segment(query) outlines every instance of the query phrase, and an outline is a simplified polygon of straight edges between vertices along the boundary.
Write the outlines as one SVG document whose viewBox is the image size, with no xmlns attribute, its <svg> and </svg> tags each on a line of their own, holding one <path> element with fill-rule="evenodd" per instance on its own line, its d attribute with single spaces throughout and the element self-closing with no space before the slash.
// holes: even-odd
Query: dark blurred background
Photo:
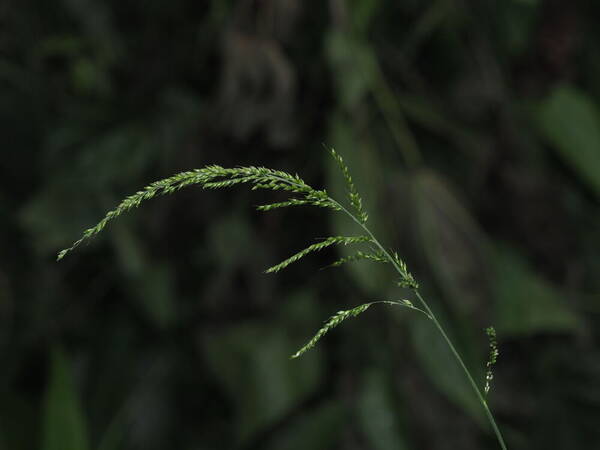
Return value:
<svg viewBox="0 0 600 450">
<path fill-rule="evenodd" d="M 309 208 L 257 213 L 253 206 L 282 196 L 240 188 L 226 192 L 207 192 L 194 188 L 154 201 L 111 225 L 101 237 L 56 264 L 54 256 L 121 199 L 151 181 L 206 164 L 263 165 L 299 173 L 307 182 L 339 194 L 343 185 L 322 144 L 335 147 L 349 163 L 378 237 L 402 254 L 482 385 L 488 349 L 484 328 L 492 323 L 497 329 L 501 352 L 489 400 L 511 449 L 600 449 L 600 57 L 600 3 L 593 1 L 523 0 L 317 0 L 191 1 L 75 0 L 43 1 L 3 0 L 0 4 L 0 449 L 62 450 L 171 449 L 317 449 L 381 450 L 496 449 L 497 445 L 464 378 L 430 322 L 409 311 L 377 307 L 337 329 L 299 361 L 287 359 L 335 312 L 372 299 L 403 298 L 387 267 L 360 263 L 326 271 L 317 270 L 340 256 L 339 250 L 322 251 L 274 276 L 262 271 L 321 236 L 357 232 L 340 216 Z"/>
</svg>

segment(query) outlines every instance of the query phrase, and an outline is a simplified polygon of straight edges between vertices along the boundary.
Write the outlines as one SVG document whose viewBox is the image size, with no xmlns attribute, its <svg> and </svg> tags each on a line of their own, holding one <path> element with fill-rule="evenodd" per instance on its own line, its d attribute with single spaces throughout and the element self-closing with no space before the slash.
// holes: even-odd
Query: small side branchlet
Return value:
<svg viewBox="0 0 600 450">
<path fill-rule="evenodd" d="M 334 267 L 338 267 L 346 263 L 351 262 L 363 260 L 367 260 L 382 263 L 389 263 L 385 256 L 382 252 L 377 252 L 367 253 L 362 251 L 358 251 L 354 254 L 346 257 L 341 258 L 327 266 L 323 267 L 323 269 Z"/>
<path fill-rule="evenodd" d="M 321 207 L 326 208 L 330 208 L 336 210 L 338 208 L 325 201 L 318 199 L 300 199 L 292 198 L 286 201 L 256 206 L 257 211 L 270 211 L 276 209 L 292 206 L 301 206 L 305 205 Z"/>
<path fill-rule="evenodd" d="M 343 175 L 346 185 L 348 197 L 351 205 L 359 220 L 363 225 L 368 221 L 368 215 L 364 210 L 362 202 L 362 199 L 358 193 L 352 178 L 348 167 L 341 156 L 333 148 L 329 151 L 338 165 Z"/>
<path fill-rule="evenodd" d="M 322 328 L 318 330 L 314 337 L 309 340 L 301 349 L 291 356 L 291 360 L 297 358 L 315 346 L 320 339 L 332 329 L 348 318 L 355 317 L 367 310 L 373 303 L 366 303 L 349 310 L 343 310 L 339 311 L 328 320 Z"/>
<path fill-rule="evenodd" d="M 341 244 L 346 245 L 364 242 L 369 242 L 370 238 L 367 236 L 353 236 L 349 237 L 343 236 L 336 236 L 332 237 L 329 237 L 317 243 L 313 244 L 288 258 L 280 263 L 269 268 L 264 272 L 269 273 L 277 272 L 285 268 L 291 264 L 299 260 L 311 252 L 316 252 L 333 245 Z"/>
<path fill-rule="evenodd" d="M 316 334 L 299 350 L 289 358 L 293 359 L 297 358 L 313 348 L 322 337 L 332 329 L 348 318 L 355 317 L 367 310 L 371 306 L 377 304 L 384 304 L 403 307 L 417 311 L 423 314 L 431 320 L 431 316 L 425 311 L 417 307 L 408 299 L 403 299 L 399 301 L 383 300 L 374 301 L 362 304 L 352 309 L 339 311 L 328 320 L 322 328 L 318 330 Z"/>
<path fill-rule="evenodd" d="M 485 329 L 485 331 L 489 340 L 489 355 L 486 367 L 487 368 L 486 373 L 485 381 L 484 392 L 487 396 L 491 388 L 491 383 L 493 379 L 493 366 L 496 364 L 499 353 L 496 336 L 496 332 L 494 327 L 491 326 Z"/>
<path fill-rule="evenodd" d="M 401 280 L 396 283 L 399 287 L 412 289 L 417 290 L 419 286 L 418 284 L 412 275 L 408 270 L 406 264 L 399 256 L 396 252 L 392 252 L 391 254 L 393 261 L 398 271 L 401 276 Z"/>
</svg>

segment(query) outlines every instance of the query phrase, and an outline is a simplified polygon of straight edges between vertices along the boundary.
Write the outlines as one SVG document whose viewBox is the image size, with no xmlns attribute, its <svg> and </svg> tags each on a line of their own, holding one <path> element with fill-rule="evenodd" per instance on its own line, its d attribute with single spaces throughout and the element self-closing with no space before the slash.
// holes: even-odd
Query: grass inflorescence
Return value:
<svg viewBox="0 0 600 450">
<path fill-rule="evenodd" d="M 463 360 L 429 306 L 418 291 L 419 285 L 400 256 L 395 252 L 386 250 L 367 227 L 368 215 L 345 162 L 341 156 L 331 148 L 331 154 L 340 169 L 346 185 L 347 195 L 346 204 L 330 197 L 326 190 L 313 188 L 297 175 L 277 170 L 254 166 L 230 168 L 212 165 L 199 169 L 183 172 L 151 184 L 125 199 L 94 226 L 84 231 L 82 236 L 69 247 L 59 252 L 57 260 L 61 259 L 81 244 L 102 232 L 112 220 L 157 196 L 171 194 L 185 187 L 196 186 L 206 189 L 219 189 L 248 184 L 254 190 L 260 189 L 288 192 L 294 196 L 285 201 L 257 206 L 258 211 L 267 211 L 294 206 L 314 206 L 345 214 L 360 229 L 360 234 L 355 236 L 334 236 L 325 238 L 307 247 L 279 263 L 267 269 L 266 273 L 276 273 L 310 254 L 331 246 L 369 244 L 371 251 L 358 250 L 352 255 L 334 261 L 330 266 L 337 266 L 354 261 L 363 260 L 390 264 L 398 275 L 397 285 L 411 290 L 421 307 L 416 306 L 408 299 L 399 301 L 383 300 L 365 303 L 349 310 L 341 310 L 330 318 L 305 345 L 291 357 L 297 358 L 315 346 L 323 336 L 349 318 L 359 316 L 374 304 L 385 304 L 407 308 L 422 313 L 432 322 L 446 342 L 451 352 L 463 370 L 486 414 L 502 449 L 507 449 L 499 429 L 484 397 Z M 484 387 L 485 395 L 489 391 L 492 374 L 491 369 L 498 356 L 495 330 L 491 327 L 486 330 L 490 341 L 490 358 L 487 365 L 486 383 Z"/>
</svg>

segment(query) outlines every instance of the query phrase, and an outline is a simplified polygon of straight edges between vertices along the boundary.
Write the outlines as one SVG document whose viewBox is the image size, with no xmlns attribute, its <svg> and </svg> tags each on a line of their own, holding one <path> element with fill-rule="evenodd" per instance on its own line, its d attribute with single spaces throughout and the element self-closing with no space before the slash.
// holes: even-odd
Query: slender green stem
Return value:
<svg viewBox="0 0 600 450">
<path fill-rule="evenodd" d="M 422 162 L 422 157 L 417 142 L 408 125 L 395 94 L 388 84 L 378 64 L 376 65 L 376 81 L 372 88 L 372 94 L 393 137 L 404 158 L 405 163 L 411 168 L 417 168 Z"/>
<path fill-rule="evenodd" d="M 422 305 L 430 319 L 431 319 L 446 342 L 452 353 L 464 372 L 469 382 L 481 404 L 491 425 L 502 450 L 508 450 L 503 437 L 492 413 L 484 397 L 478 387 L 465 363 L 428 304 L 419 293 L 417 289 L 413 289 L 416 296 Z M 401 276 L 404 276 L 403 272 L 396 261 L 375 237 L 365 224 L 361 221 L 345 207 L 329 196 L 330 201 L 337 206 L 368 235 L 372 242 L 385 256 Z M 291 184 L 296 184 L 287 180 L 281 180 Z"/>
<path fill-rule="evenodd" d="M 470 383 L 485 411 L 487 417 L 496 435 L 498 442 L 503 450 L 507 450 L 507 448 L 501 433 L 492 413 L 485 399 L 473 378 L 469 370 L 466 366 L 462 358 L 456 349 L 452 342 L 426 302 L 417 290 L 415 290 L 415 294 L 425 309 L 429 314 L 436 327 L 446 342 L 451 351 L 465 373 Z"/>
<path fill-rule="evenodd" d="M 415 294 L 429 317 L 433 322 L 447 344 L 455 358 L 463 370 L 483 408 L 496 436 L 502 450 L 508 450 L 503 437 L 491 411 L 486 401 L 459 353 L 446 333 L 444 329 L 427 303 L 420 294 L 417 289 L 414 289 Z M 331 199 L 331 201 L 335 202 L 345 214 L 347 214 L 356 224 L 360 226 L 371 239 L 374 244 L 380 249 L 401 276 L 403 273 L 396 261 L 374 236 L 368 228 L 349 211 L 345 207 L 335 200 Z"/>
</svg>

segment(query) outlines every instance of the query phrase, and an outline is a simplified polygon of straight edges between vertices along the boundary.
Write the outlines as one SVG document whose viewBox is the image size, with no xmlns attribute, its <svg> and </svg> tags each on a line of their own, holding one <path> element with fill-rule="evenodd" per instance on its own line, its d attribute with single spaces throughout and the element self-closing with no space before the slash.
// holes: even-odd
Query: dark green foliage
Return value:
<svg viewBox="0 0 600 450">
<path fill-rule="evenodd" d="M 382 255 L 372 243 L 332 246 L 309 255 L 292 271 L 269 277 L 262 270 L 323 237 L 363 235 L 346 216 L 286 190 L 249 192 L 243 182 L 231 192 L 204 192 L 195 184 L 166 199 L 160 192 L 144 207 L 109 224 L 94 245 L 55 264 L 54 257 L 124 197 L 152 181 L 213 162 L 223 167 L 258 163 L 299 174 L 356 214 L 345 177 L 322 149 L 323 141 L 341 152 L 374 234 L 403 258 L 484 391 L 488 353 L 484 328 L 494 323 L 500 352 L 487 402 L 498 415 L 511 450 L 600 448 L 600 303 L 598 123 L 600 97 L 598 2 L 540 0 L 474 1 L 364 1 L 162 2 L 103 1 L 21 2 L 8 0 L 0 6 L 0 124 L 2 143 L 0 209 L 0 449 L 40 449 L 50 442 L 99 450 L 185 448 L 293 450 L 360 447 L 377 450 L 497 449 L 484 426 L 473 426 L 481 408 L 427 316 L 394 307 L 375 307 L 333 331 L 303 358 L 287 360 L 333 312 L 379 298 L 414 298 L 391 265 L 357 255 Z M 256 215 L 251 206 L 281 203 L 291 209 Z M 55 376 L 57 348 L 61 354 L 64 377 Z M 338 270 L 317 270 L 348 257 Z"/>
</svg>

